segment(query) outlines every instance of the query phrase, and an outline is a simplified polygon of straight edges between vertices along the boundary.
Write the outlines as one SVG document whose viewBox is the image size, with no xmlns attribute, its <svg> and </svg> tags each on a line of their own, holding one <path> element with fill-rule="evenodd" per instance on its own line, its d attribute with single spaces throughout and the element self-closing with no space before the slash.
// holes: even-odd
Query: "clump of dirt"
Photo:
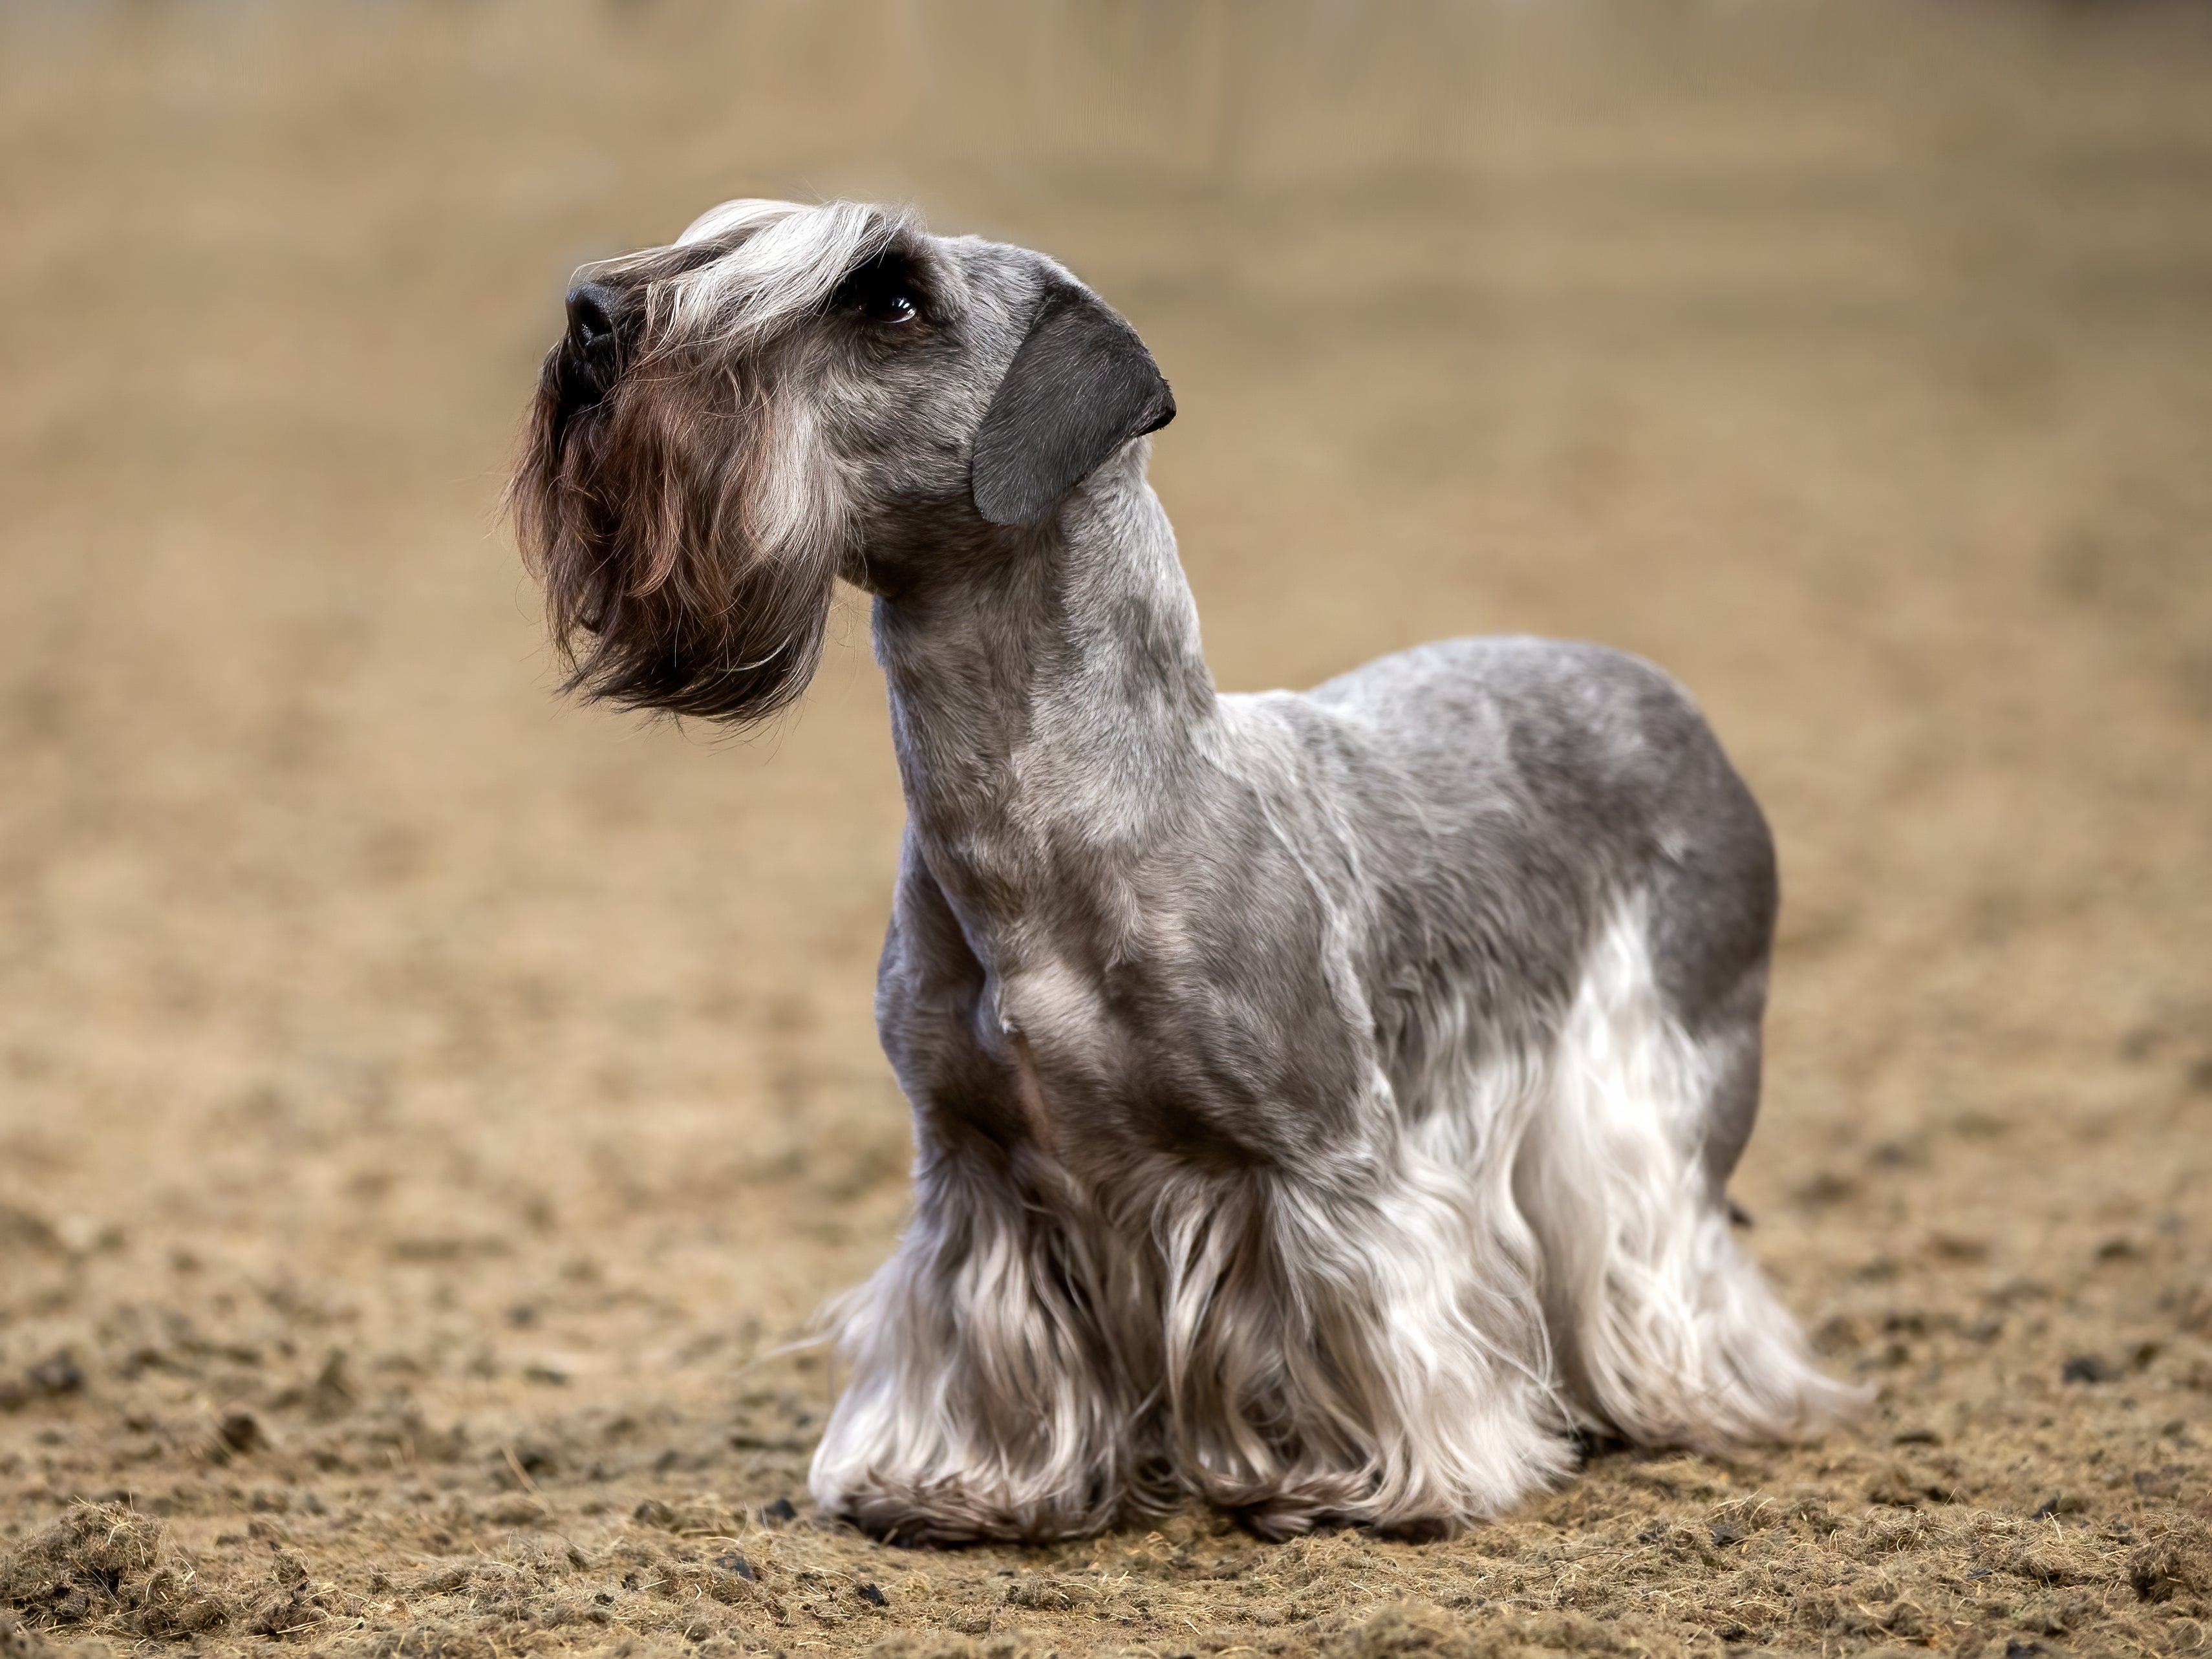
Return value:
<svg viewBox="0 0 2212 1659">
<path fill-rule="evenodd" d="M 2128 1562 L 2129 1577 L 2137 1594 L 2145 1602 L 2171 1604 L 2170 1611 L 2200 1617 L 2212 1615 L 2212 1528 L 2195 1520 L 2185 1520 L 2136 1550 Z"/>
<path fill-rule="evenodd" d="M 1029 1644 L 1021 1638 L 1008 1637 L 987 1644 L 957 1635 L 927 1633 L 890 1637 L 871 1650 L 871 1659 L 1014 1659 L 1026 1651 Z"/>
<path fill-rule="evenodd" d="M 77 1505 L 16 1551 L 0 1557 L 0 1602 L 14 1609 L 31 1629 L 91 1625 L 158 1639 L 185 1636 L 216 1629 L 230 1622 L 239 1611 L 233 1601 L 200 1582 L 194 1564 L 173 1544 L 161 1523 L 119 1504 L 88 1504 Z"/>
<path fill-rule="evenodd" d="M 1547 1652 L 1601 1655 L 1632 1653 L 1668 1659 L 1692 1651 L 1689 1646 L 1662 1639 L 1656 1646 L 1640 1636 L 1626 1635 L 1602 1622 L 1571 1614 L 1510 1616 L 1477 1629 L 1444 1608 L 1417 1601 L 1405 1601 L 1389 1606 L 1325 1642 L 1318 1650 L 1325 1659 L 1521 1659 L 1521 1656 Z"/>
</svg>

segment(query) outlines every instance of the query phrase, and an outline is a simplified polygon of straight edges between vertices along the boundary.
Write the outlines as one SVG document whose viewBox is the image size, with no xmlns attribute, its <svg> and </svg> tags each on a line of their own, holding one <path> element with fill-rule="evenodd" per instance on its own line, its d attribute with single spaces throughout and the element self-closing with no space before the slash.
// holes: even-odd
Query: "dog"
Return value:
<svg viewBox="0 0 2212 1659">
<path fill-rule="evenodd" d="M 893 1258 L 841 1309 L 848 1381 L 812 1462 L 821 1510 L 906 1542 L 1079 1536 L 1198 1497 L 1278 1539 L 1327 1523 L 1436 1534 L 1496 1514 L 1569 1474 L 1589 1437 L 1711 1449 L 1811 1436 L 1849 1408 L 1734 1237 L 1726 1183 L 1753 1125 L 1778 883 L 1768 828 L 1686 693 L 1649 663 L 1601 647 L 1522 638 L 1458 639 L 1391 655 L 1305 693 L 1218 694 L 1167 517 L 1146 478 L 1150 439 L 1176 411 L 1168 384 L 1133 328 L 1059 264 L 1023 248 L 931 235 L 908 210 L 741 200 L 710 210 L 672 244 L 585 268 L 567 299 L 567 331 L 545 358 L 509 499 L 578 692 L 632 708 L 744 724 L 784 708 L 815 670 L 836 580 L 868 592 L 908 816 L 876 1000 L 880 1039 L 913 1110 L 915 1216 Z"/>
</svg>

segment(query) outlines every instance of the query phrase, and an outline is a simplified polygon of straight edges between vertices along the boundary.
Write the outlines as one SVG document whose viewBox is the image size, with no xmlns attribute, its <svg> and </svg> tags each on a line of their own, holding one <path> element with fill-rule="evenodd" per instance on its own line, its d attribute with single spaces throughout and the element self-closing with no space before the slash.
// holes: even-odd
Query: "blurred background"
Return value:
<svg viewBox="0 0 2212 1659">
<path fill-rule="evenodd" d="M 1787 891 L 1764 1116 L 1739 1182 L 1759 1253 L 1838 1368 L 1886 1385 L 1876 1442 L 1927 1424 L 1984 1500 L 2024 1510 L 2104 1411 L 2197 1498 L 2202 1468 L 2162 1425 L 2204 1422 L 2212 1345 L 2212 12 L 2191 5 L 1161 3 L 173 3 L 0 5 L 0 1499 L 11 1534 L 106 1488 L 215 1525 L 250 1497 L 344 1486 L 371 1516 L 483 1486 L 674 1482 L 793 1493 L 832 1379 L 816 1361 L 742 1373 L 886 1254 L 905 1205 L 905 1119 L 868 1006 L 902 815 L 862 609 L 851 604 L 805 708 L 748 740 L 566 705 L 497 504 L 520 414 L 575 264 L 672 236 L 706 205 L 738 194 L 911 199 L 940 233 L 977 232 L 1052 252 L 1133 319 L 1181 406 L 1153 459 L 1224 688 L 1303 684 L 1425 637 L 1520 629 L 1603 640 L 1653 656 L 1692 686 L 1776 823 Z M 436 1443 L 443 1473 L 385 1473 L 375 1447 Z M 205 1455 L 240 1413 L 261 1462 Z M 2112 1388 L 2061 1382 L 2086 1357 Z"/>
</svg>

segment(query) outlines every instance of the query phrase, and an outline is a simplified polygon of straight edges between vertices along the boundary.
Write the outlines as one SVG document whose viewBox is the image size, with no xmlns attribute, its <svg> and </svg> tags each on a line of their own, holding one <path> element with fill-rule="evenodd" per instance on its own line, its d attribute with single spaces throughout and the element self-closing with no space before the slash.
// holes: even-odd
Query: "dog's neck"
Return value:
<svg viewBox="0 0 2212 1659">
<path fill-rule="evenodd" d="M 1146 446 L 1139 443 L 1083 484 L 1048 526 L 1028 533 L 1014 556 L 974 564 L 875 603 L 874 640 L 889 685 L 894 738 L 912 824 L 932 871 L 953 898 L 1002 908 L 1010 894 L 1038 893 L 1145 851 L 1159 814 L 1185 799 L 1218 705 L 1200 648 L 1197 613 L 1164 510 L 1143 477 Z"/>
</svg>

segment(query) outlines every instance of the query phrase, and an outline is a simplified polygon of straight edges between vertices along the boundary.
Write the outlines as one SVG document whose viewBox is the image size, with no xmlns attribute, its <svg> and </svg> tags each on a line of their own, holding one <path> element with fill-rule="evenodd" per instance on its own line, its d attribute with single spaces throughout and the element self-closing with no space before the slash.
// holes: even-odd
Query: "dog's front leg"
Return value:
<svg viewBox="0 0 2212 1659">
<path fill-rule="evenodd" d="M 1109 1294 L 1087 1240 L 1051 1205 L 1022 1192 L 1004 1161 L 981 1148 L 926 1148 L 917 1185 L 918 1213 L 896 1254 L 842 1309 L 842 1349 L 852 1372 L 813 1462 L 812 1491 L 825 1510 L 847 1516 L 867 1530 L 910 1541 L 997 1538 L 1040 1540 L 1095 1532 L 1115 1521 L 1131 1487 L 1133 1433 L 1121 1357 L 1103 1340 L 1095 1301 Z"/>
<path fill-rule="evenodd" d="M 1098 1531 L 1124 1511 L 1143 1451 L 1147 1389 L 1131 1382 L 1136 1357 L 1107 1332 L 1131 1297 L 1130 1265 L 1046 1144 L 1018 1062 L 994 1034 L 987 978 L 911 841 L 879 977 L 878 1022 L 885 1048 L 915 1108 L 916 1214 L 894 1256 L 841 1308 L 841 1349 L 851 1374 L 814 1461 L 811 1488 L 824 1510 L 901 1540 L 1046 1539 Z"/>
</svg>

